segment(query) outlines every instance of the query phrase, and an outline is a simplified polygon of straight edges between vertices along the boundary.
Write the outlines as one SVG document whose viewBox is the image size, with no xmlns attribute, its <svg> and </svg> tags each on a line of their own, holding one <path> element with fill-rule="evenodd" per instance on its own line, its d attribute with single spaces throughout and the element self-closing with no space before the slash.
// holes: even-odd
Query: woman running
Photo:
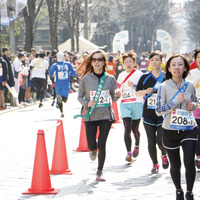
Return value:
<svg viewBox="0 0 200 200">
<path fill-rule="evenodd" d="M 169 164 L 168 163 L 167 154 L 166 156 L 166 151 L 162 143 L 162 130 L 161 126 L 163 121 L 163 117 L 161 116 L 158 117 L 155 112 L 156 104 L 157 90 L 160 85 L 164 80 L 165 76 L 164 72 L 161 71 L 160 66 L 162 62 L 162 56 L 160 52 L 159 51 L 155 51 L 150 54 L 149 58 L 149 62 L 152 68 L 152 71 L 143 75 L 142 76 L 139 81 L 136 87 L 136 95 L 139 96 L 145 96 L 144 98 L 145 100 L 143 110 L 143 121 L 144 127 L 146 131 L 148 142 L 148 150 L 153 163 L 153 169 L 150 171 L 153 173 L 158 173 L 159 169 L 159 166 L 157 156 L 157 152 L 156 143 L 161 151 L 162 165 L 164 169 L 167 169 Z"/>
<path fill-rule="evenodd" d="M 193 81 L 194 84 L 196 89 L 197 95 L 198 105 L 197 110 L 193 112 L 195 118 L 199 128 L 200 126 L 200 49 L 196 49 L 193 51 L 194 55 L 195 61 L 197 64 L 197 68 L 190 71 L 190 72 L 187 77 L 187 79 Z M 198 138 L 196 151 L 196 155 L 197 157 L 195 161 L 195 164 L 198 169 L 200 169 L 200 129 L 198 133 Z"/>
<path fill-rule="evenodd" d="M 139 126 L 142 115 L 143 105 L 142 98 L 140 97 L 136 97 L 135 94 L 135 88 L 140 78 L 143 73 L 141 71 L 134 69 L 136 58 L 134 53 L 123 54 L 123 63 L 126 69 L 126 70 L 120 73 L 117 80 L 119 86 L 121 86 L 122 92 L 122 97 L 120 105 L 121 115 L 121 116 L 123 120 L 125 130 L 124 133 L 124 139 L 127 151 L 127 155 L 125 159 L 126 161 L 131 162 L 132 162 L 132 155 L 134 158 L 138 156 L 139 152 L 140 134 L 139 130 Z M 131 136 L 131 131 L 133 132 L 135 140 L 135 147 L 133 153 L 131 150 L 132 143 Z"/>
<path fill-rule="evenodd" d="M 163 133 L 163 143 L 167 151 L 171 166 L 170 171 L 172 179 L 176 188 L 176 200 L 184 200 L 184 196 L 183 191 L 181 185 L 181 168 L 180 147 L 181 145 L 183 152 L 183 156 L 184 164 L 186 172 L 185 174 L 187 187 L 186 200 L 194 200 L 193 196 L 192 191 L 195 179 L 195 153 L 197 136 L 198 130 L 196 122 L 191 110 L 196 110 L 197 106 L 196 90 L 194 84 L 190 82 L 185 80 L 186 76 L 188 75 L 189 69 L 189 64 L 186 58 L 179 54 L 175 54 L 168 59 L 166 66 L 166 80 L 160 87 L 158 92 L 157 101 L 157 105 L 156 112 L 158 116 L 164 115 L 164 119 L 162 127 Z"/>
<path fill-rule="evenodd" d="M 114 113 L 111 107 L 110 97 L 113 99 L 111 100 L 115 102 L 120 98 L 121 94 L 118 88 L 116 80 L 112 75 L 105 73 L 106 69 L 106 57 L 103 51 L 97 50 L 99 51 L 95 51 L 86 57 L 80 67 L 84 69 L 84 73 L 79 85 L 78 95 L 78 99 L 80 103 L 84 106 L 85 110 L 85 115 L 81 116 L 84 120 L 86 128 L 86 132 L 88 147 L 90 151 L 89 153 L 91 160 L 95 160 L 97 156 L 97 148 L 98 150 L 98 166 L 96 176 L 96 181 L 105 181 L 102 175 L 102 172 L 105 160 L 106 152 L 106 142 L 111 126 L 112 122 L 115 121 Z M 99 125 L 100 135 L 99 133 L 98 145 L 96 141 L 97 128 Z"/>
</svg>

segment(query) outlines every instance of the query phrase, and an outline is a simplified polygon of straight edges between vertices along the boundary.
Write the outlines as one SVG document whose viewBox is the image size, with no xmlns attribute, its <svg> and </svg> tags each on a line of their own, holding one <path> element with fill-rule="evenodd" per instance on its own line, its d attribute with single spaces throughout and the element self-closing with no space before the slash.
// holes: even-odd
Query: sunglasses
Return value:
<svg viewBox="0 0 200 200">
<path fill-rule="evenodd" d="M 100 57 L 98 58 L 92 58 L 91 60 L 95 62 L 98 61 L 99 62 L 103 62 L 104 61 L 104 57 Z"/>
</svg>

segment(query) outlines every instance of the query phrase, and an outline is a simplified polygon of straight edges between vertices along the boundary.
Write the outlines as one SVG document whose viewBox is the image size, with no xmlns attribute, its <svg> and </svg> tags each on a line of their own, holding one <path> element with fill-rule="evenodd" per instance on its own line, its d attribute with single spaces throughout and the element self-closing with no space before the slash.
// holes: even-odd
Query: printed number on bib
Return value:
<svg viewBox="0 0 200 200">
<path fill-rule="evenodd" d="M 136 101 L 135 91 L 131 88 L 125 88 L 127 89 L 123 89 L 122 95 L 122 99 L 121 102 L 124 103 L 131 103 Z"/>
<path fill-rule="evenodd" d="M 99 98 L 99 100 L 96 106 L 97 107 L 106 107 L 110 106 L 110 95 L 109 90 L 102 90 L 101 94 Z M 90 100 L 93 100 L 95 95 L 96 91 L 90 91 Z"/>
<path fill-rule="evenodd" d="M 111 65 L 109 65 L 107 66 L 108 70 L 113 70 L 113 66 Z"/>
<path fill-rule="evenodd" d="M 150 109 L 155 109 L 156 108 L 156 104 L 157 100 L 156 101 L 157 97 L 157 94 L 153 94 L 152 96 L 147 99 L 147 108 Z"/>
<path fill-rule="evenodd" d="M 195 125 L 195 119 L 193 115 L 193 112 L 191 111 L 184 110 L 180 109 L 176 109 L 172 112 L 170 124 L 170 128 L 177 130 L 192 130 L 193 128 L 194 123 Z"/>
<path fill-rule="evenodd" d="M 68 73 L 66 72 L 61 71 L 59 72 L 58 73 L 58 79 L 61 80 L 68 79 Z"/>
<path fill-rule="evenodd" d="M 146 62 L 142 61 L 141 64 L 142 65 L 146 65 Z"/>
</svg>

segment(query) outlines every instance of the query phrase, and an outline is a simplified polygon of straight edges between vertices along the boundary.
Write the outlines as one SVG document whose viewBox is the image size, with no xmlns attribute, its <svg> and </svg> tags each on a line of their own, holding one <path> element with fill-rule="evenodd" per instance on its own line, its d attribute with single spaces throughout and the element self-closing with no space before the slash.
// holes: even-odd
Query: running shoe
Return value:
<svg viewBox="0 0 200 200">
<path fill-rule="evenodd" d="M 55 103 L 55 101 L 54 99 L 51 105 L 53 107 Z"/>
<path fill-rule="evenodd" d="M 154 164 L 153 167 L 154 168 L 150 171 L 154 174 L 157 174 L 159 170 L 159 165 L 158 164 Z"/>
<path fill-rule="evenodd" d="M 64 113 L 61 113 L 61 118 L 64 118 Z"/>
<path fill-rule="evenodd" d="M 133 161 L 132 157 L 132 153 L 130 152 L 128 152 L 126 158 L 124 159 L 128 162 L 132 162 Z"/>
<path fill-rule="evenodd" d="M 169 167 L 169 163 L 168 160 L 167 155 L 163 156 L 165 157 L 161 156 L 162 160 L 162 163 L 163 169 L 167 169 Z"/>
<path fill-rule="evenodd" d="M 96 180 L 99 181 L 107 181 L 103 178 L 103 174 L 102 171 L 97 171 L 96 174 Z"/>
<path fill-rule="evenodd" d="M 176 191 L 176 200 L 184 200 L 184 195 L 183 190 L 179 190 L 181 191 Z"/>
<path fill-rule="evenodd" d="M 43 107 L 43 104 L 41 102 L 39 105 L 39 108 Z"/>
<path fill-rule="evenodd" d="M 89 154 L 90 159 L 93 161 L 96 159 L 97 155 L 97 151 L 96 150 L 94 151 L 90 151 Z"/>
<path fill-rule="evenodd" d="M 5 110 L 6 108 L 7 107 L 4 106 L 0 107 L 0 110 Z"/>
<path fill-rule="evenodd" d="M 186 200 L 194 200 L 194 197 L 192 192 L 187 192 L 185 196 Z"/>
<path fill-rule="evenodd" d="M 197 156 L 196 160 L 195 161 L 195 165 L 199 170 L 200 168 L 200 156 Z"/>
<path fill-rule="evenodd" d="M 139 146 L 135 146 L 134 150 L 132 154 L 135 159 L 138 155 L 139 153 Z"/>
</svg>

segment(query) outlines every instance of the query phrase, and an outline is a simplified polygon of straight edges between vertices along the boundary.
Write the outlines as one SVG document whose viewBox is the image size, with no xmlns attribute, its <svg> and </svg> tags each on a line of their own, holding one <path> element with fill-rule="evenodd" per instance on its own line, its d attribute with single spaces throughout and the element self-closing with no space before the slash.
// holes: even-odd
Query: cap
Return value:
<svg viewBox="0 0 200 200">
<path fill-rule="evenodd" d="M 62 62 L 64 59 L 64 53 L 63 52 L 59 52 L 55 55 L 57 56 L 57 60 L 58 62 Z"/>
</svg>

